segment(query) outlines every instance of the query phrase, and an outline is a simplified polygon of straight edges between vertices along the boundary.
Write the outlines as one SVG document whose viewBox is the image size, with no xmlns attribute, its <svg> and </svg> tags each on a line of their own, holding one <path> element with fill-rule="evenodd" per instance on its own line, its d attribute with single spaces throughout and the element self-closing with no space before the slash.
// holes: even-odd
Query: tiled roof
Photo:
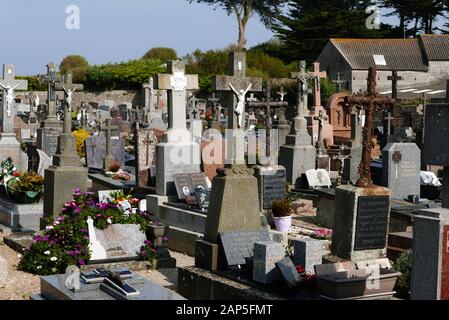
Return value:
<svg viewBox="0 0 449 320">
<path fill-rule="evenodd" d="M 371 66 L 376 65 L 374 56 L 379 55 L 385 58 L 386 65 L 377 65 L 378 70 L 414 71 L 420 71 L 427 72 L 428 68 L 425 62 L 425 58 L 420 46 L 419 39 L 331 39 L 330 41 L 345 58 L 354 70 L 366 70 Z"/>
<path fill-rule="evenodd" d="M 424 51 L 425 51 L 426 56 L 429 61 L 449 61 L 449 35 L 422 35 L 419 37 Z"/>
</svg>

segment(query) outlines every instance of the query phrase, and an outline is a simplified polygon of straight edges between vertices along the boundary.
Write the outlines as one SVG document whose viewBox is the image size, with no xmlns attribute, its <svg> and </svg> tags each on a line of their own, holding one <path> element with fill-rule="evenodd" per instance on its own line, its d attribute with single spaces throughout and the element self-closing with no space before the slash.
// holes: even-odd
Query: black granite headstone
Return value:
<svg viewBox="0 0 449 320">
<path fill-rule="evenodd" d="M 388 229 L 389 205 L 389 196 L 374 196 L 372 197 L 360 197 L 358 202 L 357 218 L 355 236 L 355 251 L 382 249 L 386 246 L 387 231 Z"/>
<path fill-rule="evenodd" d="M 285 169 L 281 169 L 272 174 L 260 174 L 259 181 L 262 199 L 262 203 L 263 209 L 271 209 L 273 201 L 282 199 L 285 197 L 286 189 L 286 173 Z"/>
<path fill-rule="evenodd" d="M 293 288 L 297 286 L 301 283 L 301 278 L 294 265 L 290 257 L 287 257 L 282 260 L 278 262 L 276 262 L 276 265 L 285 281 L 290 288 Z"/>
<path fill-rule="evenodd" d="M 263 230 L 251 231 L 242 231 L 224 232 L 219 234 L 219 242 L 224 252 L 226 263 L 228 267 L 242 265 L 246 264 L 245 258 L 253 257 L 254 245 L 255 242 L 270 242 L 271 240 L 268 230 L 261 229 Z"/>
</svg>

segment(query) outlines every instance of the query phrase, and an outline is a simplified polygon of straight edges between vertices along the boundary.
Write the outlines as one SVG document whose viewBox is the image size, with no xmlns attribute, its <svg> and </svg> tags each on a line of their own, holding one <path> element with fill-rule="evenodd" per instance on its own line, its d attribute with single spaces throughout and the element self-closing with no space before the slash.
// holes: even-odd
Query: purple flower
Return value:
<svg viewBox="0 0 449 320">
<path fill-rule="evenodd" d="M 168 241 L 169 237 L 168 239 L 168 236 L 163 236 L 162 239 L 164 241 Z"/>
<path fill-rule="evenodd" d="M 82 259 L 81 258 L 78 262 L 80 266 L 84 266 L 85 264 L 84 260 Z"/>
<path fill-rule="evenodd" d="M 145 240 L 144 243 L 149 246 L 153 245 L 152 244 L 152 242 L 148 240 Z"/>
<path fill-rule="evenodd" d="M 141 255 L 146 256 L 148 255 L 148 252 L 146 250 L 142 250 L 144 251 L 141 251 Z"/>
</svg>

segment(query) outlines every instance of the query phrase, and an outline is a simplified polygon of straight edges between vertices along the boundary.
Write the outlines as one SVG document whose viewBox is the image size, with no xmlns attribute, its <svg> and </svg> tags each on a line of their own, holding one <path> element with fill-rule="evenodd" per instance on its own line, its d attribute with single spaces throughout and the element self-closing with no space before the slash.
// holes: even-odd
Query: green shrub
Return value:
<svg viewBox="0 0 449 320">
<path fill-rule="evenodd" d="M 404 296 L 409 296 L 411 288 L 411 281 L 412 259 L 412 254 L 411 250 L 401 254 L 394 265 L 394 270 L 403 274 L 398 278 L 397 285 L 396 283 L 398 293 Z"/>
</svg>

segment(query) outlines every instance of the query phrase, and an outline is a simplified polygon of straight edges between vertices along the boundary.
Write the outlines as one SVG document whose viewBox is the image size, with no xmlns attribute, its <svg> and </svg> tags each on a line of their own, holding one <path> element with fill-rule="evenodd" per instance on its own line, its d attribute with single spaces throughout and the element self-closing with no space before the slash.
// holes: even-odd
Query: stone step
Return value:
<svg viewBox="0 0 449 320">
<path fill-rule="evenodd" d="M 170 226 L 168 233 L 168 241 L 166 245 L 169 249 L 177 252 L 184 253 L 191 256 L 195 256 L 195 244 L 196 240 L 202 239 L 204 234 L 195 232 L 180 228 Z"/>
<path fill-rule="evenodd" d="M 20 253 L 29 248 L 34 241 L 33 239 L 33 235 L 32 235 L 28 233 L 14 233 L 9 236 L 4 237 L 4 238 L 3 242 L 9 247 L 14 250 Z"/>
<path fill-rule="evenodd" d="M 413 233 L 411 232 L 396 232 L 394 233 L 390 233 L 388 237 L 388 247 L 403 249 L 404 251 L 408 250 L 412 248 L 413 237 Z"/>
</svg>

